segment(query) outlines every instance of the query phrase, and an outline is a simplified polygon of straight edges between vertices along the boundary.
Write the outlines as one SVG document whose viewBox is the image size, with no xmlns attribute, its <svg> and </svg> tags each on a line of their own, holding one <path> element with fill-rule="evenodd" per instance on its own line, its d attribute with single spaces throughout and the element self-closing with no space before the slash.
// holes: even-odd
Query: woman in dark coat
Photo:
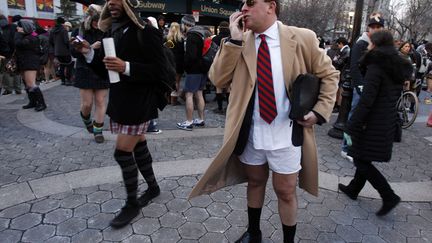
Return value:
<svg viewBox="0 0 432 243">
<path fill-rule="evenodd" d="M 88 132 L 93 133 L 96 143 L 104 143 L 104 138 L 102 133 L 104 124 L 104 120 L 106 109 L 106 99 L 108 92 L 109 84 L 110 86 L 109 80 L 96 74 L 87 64 L 84 57 L 75 51 L 72 51 L 72 55 L 77 58 L 76 67 L 75 82 L 74 86 L 80 89 L 80 95 L 81 101 L 80 114 L 83 122 Z M 85 19 L 80 28 L 78 34 L 91 44 L 94 49 L 100 48 L 103 36 L 103 32 L 98 29 L 99 13 L 95 10 L 93 15 Z M 91 113 L 93 106 L 93 99 L 95 103 L 95 111 L 94 120 L 92 123 Z M 91 10 L 92 5 L 90 5 L 89 10 Z"/>
<path fill-rule="evenodd" d="M 409 76 L 412 71 L 412 66 L 408 61 L 399 55 L 397 50 L 393 47 L 393 38 L 390 32 L 386 31 L 380 31 L 371 35 L 371 44 L 361 63 L 361 67 L 365 72 L 365 85 L 359 102 L 353 113 L 353 114 L 346 127 L 345 136 L 349 145 L 348 150 L 348 154 L 354 158 L 354 163 L 356 167 L 354 178 L 347 186 L 339 183 L 339 189 L 346 194 L 352 199 L 355 200 L 367 181 L 378 191 L 383 201 L 383 205 L 376 215 L 381 216 L 386 214 L 398 204 L 401 200 L 399 196 L 395 194 L 385 178 L 376 168 L 371 161 L 388 162 L 391 158 L 392 150 L 392 146 L 396 136 L 399 122 L 396 107 L 396 103 L 402 91 L 404 80 Z"/>
<path fill-rule="evenodd" d="M 37 72 L 40 67 L 40 57 L 41 53 L 39 40 L 35 31 L 35 26 L 32 20 L 23 19 L 18 22 L 17 32 L 15 34 L 15 43 L 17 63 L 18 70 L 21 74 L 26 86 L 26 91 L 30 102 L 22 108 L 24 109 L 35 108 L 36 111 L 41 111 L 47 108 L 41 91 L 36 84 L 36 80 Z"/>
</svg>

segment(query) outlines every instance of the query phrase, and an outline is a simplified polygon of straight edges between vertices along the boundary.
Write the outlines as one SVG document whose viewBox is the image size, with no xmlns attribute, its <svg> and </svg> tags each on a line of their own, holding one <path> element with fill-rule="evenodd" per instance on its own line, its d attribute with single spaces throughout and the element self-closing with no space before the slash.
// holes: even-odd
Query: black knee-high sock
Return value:
<svg viewBox="0 0 432 243">
<path fill-rule="evenodd" d="M 148 141 L 138 142 L 134 149 L 134 152 L 135 160 L 138 166 L 138 168 L 147 183 L 149 188 L 157 186 L 157 182 L 155 178 L 154 172 L 152 166 L 152 158 L 147 146 L 147 142 Z"/>
<path fill-rule="evenodd" d="M 218 108 L 218 110 L 222 110 L 223 108 L 222 109 L 223 101 L 223 94 L 221 93 L 216 93 L 216 97 Z"/>
<path fill-rule="evenodd" d="M 283 228 L 284 243 L 294 243 L 294 239 L 296 231 L 296 224 L 292 226 L 289 226 L 282 224 Z"/>
<path fill-rule="evenodd" d="M 247 231 L 252 235 L 256 235 L 260 233 L 260 219 L 262 208 L 254 208 L 248 207 L 248 216 L 249 224 L 248 229 Z"/>
<path fill-rule="evenodd" d="M 128 152 L 116 149 L 114 155 L 114 157 L 117 162 L 120 166 L 122 171 L 123 179 L 125 184 L 127 195 L 127 202 L 130 203 L 136 203 L 137 201 L 137 194 L 138 182 L 137 178 L 138 174 L 137 168 L 132 152 Z"/>
</svg>

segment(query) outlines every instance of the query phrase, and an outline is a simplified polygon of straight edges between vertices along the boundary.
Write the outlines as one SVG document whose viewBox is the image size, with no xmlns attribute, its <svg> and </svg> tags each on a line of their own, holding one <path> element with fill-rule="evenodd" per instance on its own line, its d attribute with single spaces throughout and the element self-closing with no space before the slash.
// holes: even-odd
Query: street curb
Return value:
<svg viewBox="0 0 432 243">
<path fill-rule="evenodd" d="M 31 200 L 73 190 L 77 188 L 94 186 L 109 183 L 114 183 L 122 181 L 121 172 L 117 165 L 108 167 L 96 168 L 71 172 L 63 174 L 46 177 L 8 186 L 0 189 L 0 210 Z M 204 173 L 213 159 L 209 158 L 206 159 L 199 159 L 159 162 L 153 164 L 155 174 L 158 179 L 177 176 L 198 175 Z M 422 182 L 390 183 L 395 192 L 402 198 L 402 201 L 413 202 L 428 202 L 432 201 L 432 181 Z M 338 183 L 347 184 L 353 177 L 341 177 L 323 172 L 319 172 L 319 178 L 320 188 L 332 191 L 338 191 Z M 379 194 L 368 183 L 358 196 L 369 198 L 380 199 Z"/>
</svg>

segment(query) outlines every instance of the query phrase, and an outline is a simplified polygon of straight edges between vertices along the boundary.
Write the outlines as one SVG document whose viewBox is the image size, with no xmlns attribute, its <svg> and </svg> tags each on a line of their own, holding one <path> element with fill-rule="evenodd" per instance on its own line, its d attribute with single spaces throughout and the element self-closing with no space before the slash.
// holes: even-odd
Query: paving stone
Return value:
<svg viewBox="0 0 432 243">
<path fill-rule="evenodd" d="M 322 216 L 326 217 L 329 216 L 330 211 L 325 207 L 324 207 L 320 204 L 312 203 L 307 206 L 307 209 L 310 214 L 314 216 Z"/>
<path fill-rule="evenodd" d="M 8 228 L 9 224 L 11 220 L 9 219 L 4 218 L 0 218 L 0 231 L 1 231 Z"/>
<path fill-rule="evenodd" d="M 135 233 L 140 234 L 150 235 L 158 229 L 160 228 L 160 225 L 158 219 L 144 217 L 132 224 L 133 229 Z"/>
<path fill-rule="evenodd" d="M 378 229 L 375 225 L 370 222 L 366 220 L 358 219 L 354 219 L 353 224 L 352 226 L 356 229 L 363 234 L 372 235 L 377 235 L 378 233 Z"/>
<path fill-rule="evenodd" d="M 247 229 L 246 227 L 240 227 L 232 226 L 226 231 L 225 235 L 229 242 L 234 242 L 240 238 L 241 236 Z"/>
<path fill-rule="evenodd" d="M 224 234 L 211 232 L 206 234 L 201 238 L 200 238 L 199 242 L 202 243 L 212 243 L 216 242 L 221 243 L 228 243 L 228 241 Z"/>
<path fill-rule="evenodd" d="M 55 236 L 45 241 L 45 243 L 68 243 L 70 242 L 70 238 L 68 237 L 59 236 Z"/>
<path fill-rule="evenodd" d="M 261 220 L 268 220 L 273 214 L 272 210 L 270 210 L 267 206 L 263 206 L 262 209 L 261 216 Z"/>
<path fill-rule="evenodd" d="M 58 224 L 72 217 L 72 213 L 73 214 L 71 209 L 57 209 L 45 215 L 43 222 L 45 223 L 52 224 Z"/>
<path fill-rule="evenodd" d="M 101 242 L 103 238 L 102 235 L 102 234 L 99 230 L 87 229 L 83 231 L 72 237 L 72 242 L 80 243 L 85 242 L 93 242 L 91 243 Z"/>
<path fill-rule="evenodd" d="M 422 230 L 430 230 L 432 227 L 432 222 L 429 221 L 420 216 L 416 216 L 408 215 L 407 218 L 407 222 L 412 225 L 415 225 Z"/>
<path fill-rule="evenodd" d="M 117 199 L 112 199 L 106 202 L 101 205 L 101 212 L 108 213 L 114 213 L 121 209 L 125 203 L 125 200 Z"/>
<path fill-rule="evenodd" d="M 335 233 L 333 233 L 321 232 L 318 236 L 317 241 L 315 242 L 324 243 L 344 243 L 347 241 L 345 241 L 339 236 Z"/>
<path fill-rule="evenodd" d="M 112 198 L 111 192 L 103 191 L 97 191 L 87 196 L 87 201 L 90 203 L 99 203 L 99 204 L 104 202 Z"/>
<path fill-rule="evenodd" d="M 413 238 L 417 238 L 421 236 L 420 234 L 420 230 L 419 226 L 413 224 L 402 222 L 395 222 L 394 225 L 394 230 L 395 230 L 401 234 L 406 237 Z"/>
<path fill-rule="evenodd" d="M 124 243 L 151 243 L 151 238 L 149 236 L 141 235 L 133 235 L 122 241 Z"/>
<path fill-rule="evenodd" d="M 380 236 L 374 235 L 364 235 L 362 241 L 362 242 L 375 243 L 385 243 L 386 241 L 379 237 Z"/>
<path fill-rule="evenodd" d="M 24 236 L 23 234 L 22 241 L 25 242 L 43 242 L 53 236 L 54 236 L 56 230 L 55 226 L 51 225 L 39 225 L 35 227 L 25 231 Z"/>
<path fill-rule="evenodd" d="M 204 208 L 208 206 L 213 202 L 209 195 L 200 195 L 202 196 L 195 197 L 190 200 L 189 199 L 190 204 L 194 207 L 200 207 Z"/>
<path fill-rule="evenodd" d="M 181 199 L 175 198 L 166 204 L 167 207 L 169 211 L 174 212 L 184 212 L 191 207 L 189 203 L 186 199 Z"/>
<path fill-rule="evenodd" d="M 241 185 L 243 186 L 238 186 L 234 187 L 229 190 L 232 195 L 236 198 L 246 198 L 247 194 L 247 191 L 246 186 Z"/>
<path fill-rule="evenodd" d="M 296 234 L 299 239 L 304 240 L 316 240 L 318 236 L 319 232 L 316 228 L 311 225 L 307 224 L 299 224 L 298 222 L 297 227 L 297 229 Z"/>
<path fill-rule="evenodd" d="M 110 227 L 104 230 L 103 232 L 103 236 L 104 240 L 109 241 L 121 241 L 127 238 L 132 235 L 133 232 L 131 224 L 126 226 L 120 229 L 114 229 Z"/>
<path fill-rule="evenodd" d="M 368 212 L 363 209 L 359 206 L 351 205 L 347 205 L 344 211 L 344 212 L 352 217 L 352 218 L 357 219 L 367 219 L 369 214 L 368 213 Z"/>
<path fill-rule="evenodd" d="M 338 224 L 343 225 L 352 225 L 353 219 L 350 215 L 347 214 L 342 211 L 331 211 L 329 216 L 332 220 Z"/>
<path fill-rule="evenodd" d="M 223 218 L 211 217 L 206 220 L 203 223 L 208 232 L 220 233 L 224 233 L 230 226 L 226 219 Z"/>
<path fill-rule="evenodd" d="M 234 210 L 225 218 L 229 221 L 231 225 L 236 226 L 247 226 L 248 222 L 248 216 L 246 211 L 240 210 Z"/>
<path fill-rule="evenodd" d="M 196 208 L 195 207 L 188 209 L 184 214 L 184 215 L 187 221 L 192 222 L 196 222 L 201 223 L 210 217 L 210 216 L 205 209 L 201 208 Z"/>
<path fill-rule="evenodd" d="M 159 220 L 162 227 L 167 227 L 176 229 L 182 225 L 186 222 L 186 219 L 182 214 L 178 213 L 168 212 L 162 216 Z"/>
<path fill-rule="evenodd" d="M 94 204 L 89 203 L 82 205 L 74 209 L 74 217 L 83 218 L 88 218 L 100 213 L 100 207 L 98 204 Z"/>
<path fill-rule="evenodd" d="M 152 203 L 142 209 L 143 216 L 145 217 L 149 217 L 158 218 L 165 214 L 167 211 L 167 209 L 165 205 L 156 203 Z"/>
<path fill-rule="evenodd" d="M 60 206 L 60 202 L 59 200 L 51 199 L 45 199 L 45 200 L 38 202 L 34 204 L 33 205 L 31 209 L 32 212 L 43 213 L 47 213 L 59 207 Z"/>
<path fill-rule="evenodd" d="M 161 194 L 157 197 L 152 200 L 153 203 L 165 204 L 173 199 L 174 199 L 174 198 L 173 194 L 169 191 L 161 191 Z"/>
<path fill-rule="evenodd" d="M 360 242 L 362 239 L 362 234 L 354 228 L 352 226 L 338 225 L 336 229 L 336 233 L 347 242 Z"/>
<path fill-rule="evenodd" d="M 193 222 L 187 222 L 181 226 L 178 230 L 179 233 L 183 240 L 184 239 L 192 239 L 197 240 L 206 233 L 206 229 L 204 228 L 202 224 Z"/>
<path fill-rule="evenodd" d="M 177 242 L 180 240 L 180 237 L 176 229 L 168 228 L 159 228 L 158 230 L 151 235 L 151 238 L 152 242 L 162 242 L 166 243 Z"/>
<path fill-rule="evenodd" d="M 84 195 L 75 194 L 70 196 L 69 196 L 65 198 L 61 201 L 61 207 L 64 208 L 75 208 L 85 203 L 86 203 L 86 196 Z"/>
<path fill-rule="evenodd" d="M 126 192 L 124 187 L 122 186 L 117 188 L 112 191 L 112 197 L 115 198 L 120 199 L 124 199 L 122 200 L 126 199 Z"/>
<path fill-rule="evenodd" d="M 177 181 L 180 186 L 190 187 L 191 188 L 196 185 L 197 181 L 197 179 L 193 177 L 187 176 L 181 178 Z"/>
<path fill-rule="evenodd" d="M 37 225 L 41 222 L 42 218 L 43 217 L 39 214 L 33 213 L 27 213 L 12 220 L 10 225 L 11 229 L 25 230 Z"/>
<path fill-rule="evenodd" d="M 187 199 L 189 195 L 193 188 L 189 187 L 180 186 L 173 190 L 172 193 L 176 199 L 177 198 Z"/>
<path fill-rule="evenodd" d="M 341 210 L 343 211 L 345 207 L 345 205 L 340 201 L 336 198 L 325 198 L 323 202 L 324 205 L 330 210 L 341 211 Z"/>
<path fill-rule="evenodd" d="M 17 230 L 6 229 L 6 230 L 0 232 L 0 239 L 4 242 L 19 242 L 21 238 L 22 234 L 22 232 Z"/>
<path fill-rule="evenodd" d="M 88 228 L 90 228 L 102 230 L 108 227 L 110 222 L 115 216 L 114 214 L 100 213 L 88 219 L 87 222 Z"/>
<path fill-rule="evenodd" d="M 226 203 L 233 199 L 233 195 L 229 192 L 220 190 L 215 192 L 211 194 L 210 193 L 210 197 L 216 202 L 221 202 Z"/>
<path fill-rule="evenodd" d="M 262 232 L 262 237 L 265 238 L 270 238 L 272 236 L 276 229 L 270 224 L 266 222 L 261 220 L 260 223 L 260 228 Z"/>
<path fill-rule="evenodd" d="M 87 228 L 86 220 L 78 218 L 71 218 L 66 221 L 61 223 L 57 226 L 57 230 L 56 235 L 65 236 L 72 236 L 82 231 Z"/>
<path fill-rule="evenodd" d="M 31 205 L 26 203 L 22 204 L 10 207 L 1 211 L 0 212 L 0 217 L 7 218 L 15 218 L 19 216 L 29 212 L 31 207 Z"/>
<path fill-rule="evenodd" d="M 336 224 L 333 220 L 328 217 L 314 217 L 311 222 L 311 224 L 321 232 L 326 232 L 326 233 L 335 231 L 337 225 Z"/>
<path fill-rule="evenodd" d="M 160 185 L 161 190 L 166 191 L 171 191 L 177 188 L 179 185 L 176 180 L 170 179 L 166 179 L 159 182 L 159 187 Z"/>
<path fill-rule="evenodd" d="M 214 202 L 208 206 L 207 209 L 208 213 L 212 216 L 219 217 L 223 217 L 227 216 L 230 212 L 231 210 L 229 206 L 224 203 Z"/>
</svg>

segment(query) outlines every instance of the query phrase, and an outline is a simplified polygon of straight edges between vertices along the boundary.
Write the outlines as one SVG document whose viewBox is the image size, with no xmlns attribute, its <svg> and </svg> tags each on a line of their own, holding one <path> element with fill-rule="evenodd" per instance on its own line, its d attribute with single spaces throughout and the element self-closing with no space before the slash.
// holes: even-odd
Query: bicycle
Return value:
<svg viewBox="0 0 432 243">
<path fill-rule="evenodd" d="M 414 92 L 410 91 L 409 87 L 411 85 L 408 85 L 408 87 L 403 90 L 401 95 L 397 102 L 397 105 L 396 105 L 398 113 L 402 123 L 401 128 L 405 129 L 411 126 L 414 122 L 417 116 L 419 107 L 419 101 L 417 96 Z M 413 90 L 415 90 L 421 85 L 421 79 L 419 79 L 420 81 L 416 80 L 413 85 Z"/>
</svg>

